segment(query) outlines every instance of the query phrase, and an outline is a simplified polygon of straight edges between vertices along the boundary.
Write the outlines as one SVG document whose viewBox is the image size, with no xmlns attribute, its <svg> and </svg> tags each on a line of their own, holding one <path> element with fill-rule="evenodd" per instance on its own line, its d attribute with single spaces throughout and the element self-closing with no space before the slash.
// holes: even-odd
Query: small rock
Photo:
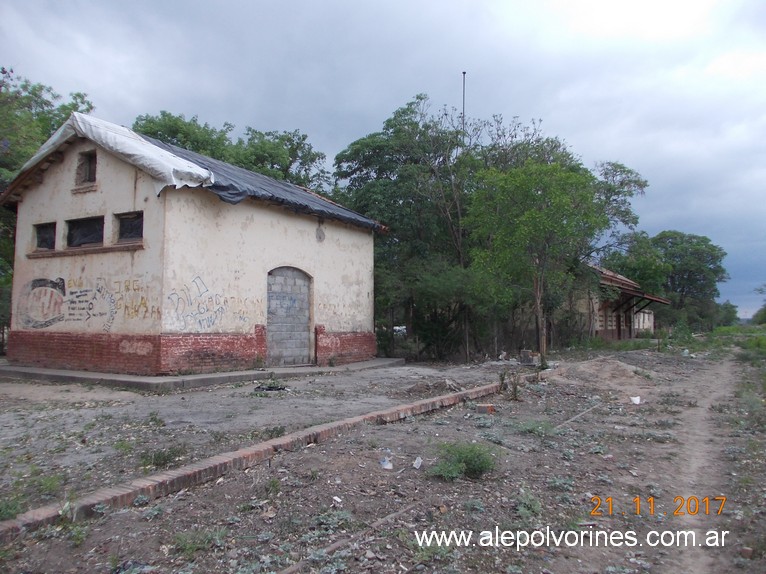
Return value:
<svg viewBox="0 0 766 574">
<path fill-rule="evenodd" d="M 269 506 L 268 509 L 261 514 L 261 518 L 268 520 L 273 518 L 276 517 L 277 513 L 276 509 L 272 506 Z"/>
<path fill-rule="evenodd" d="M 748 560 L 752 558 L 754 550 L 750 547 L 742 547 L 740 550 L 740 556 Z"/>
</svg>

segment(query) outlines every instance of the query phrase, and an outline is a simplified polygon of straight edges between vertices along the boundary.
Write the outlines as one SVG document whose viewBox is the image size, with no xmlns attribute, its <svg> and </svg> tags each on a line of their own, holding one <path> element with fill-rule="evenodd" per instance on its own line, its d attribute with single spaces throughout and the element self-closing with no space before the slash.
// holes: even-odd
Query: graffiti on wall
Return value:
<svg viewBox="0 0 766 574">
<path fill-rule="evenodd" d="M 159 305 L 152 304 L 148 288 L 142 280 L 138 279 L 128 279 L 124 280 L 117 280 L 112 282 L 112 288 L 115 298 L 117 311 L 122 313 L 124 319 L 157 320 L 161 319 L 161 309 Z"/>
<path fill-rule="evenodd" d="M 22 290 L 17 309 L 18 316 L 22 328 L 43 329 L 59 323 L 81 324 L 90 330 L 97 329 L 107 333 L 111 331 L 116 317 L 120 315 L 126 319 L 160 319 L 160 306 L 150 304 L 142 281 L 133 279 L 117 281 L 109 281 L 104 278 L 96 278 L 94 286 L 82 277 L 71 278 L 66 280 L 60 277 L 56 279 L 37 278 L 27 283 Z"/>
<path fill-rule="evenodd" d="M 182 331 L 205 332 L 220 326 L 224 321 L 238 323 L 247 323 L 251 320 L 249 311 L 253 306 L 258 305 L 259 301 L 244 297 L 229 296 L 222 292 L 216 292 L 209 289 L 205 282 L 200 276 L 196 276 L 188 283 L 183 284 L 179 289 L 174 289 L 168 296 L 170 310 L 176 321 L 178 329 Z"/>
<path fill-rule="evenodd" d="M 141 279 L 98 278 L 93 281 L 83 277 L 74 277 L 66 279 L 60 277 L 55 279 L 37 278 L 26 284 L 22 290 L 17 307 L 17 315 L 23 329 L 44 329 L 60 323 L 80 324 L 83 329 L 111 332 L 116 319 L 127 321 L 161 321 L 163 309 L 151 295 L 149 286 Z M 196 276 L 193 280 L 168 294 L 168 306 L 166 310 L 175 320 L 180 331 L 203 332 L 212 330 L 225 324 L 228 329 L 236 324 L 248 324 L 254 311 L 264 306 L 262 300 L 234 296 L 211 290 L 200 276 Z"/>
<path fill-rule="evenodd" d="M 39 278 L 31 281 L 23 287 L 17 311 L 22 327 L 32 329 L 42 329 L 65 320 L 65 312 L 66 286 L 63 278 L 58 278 L 54 280 Z"/>
</svg>

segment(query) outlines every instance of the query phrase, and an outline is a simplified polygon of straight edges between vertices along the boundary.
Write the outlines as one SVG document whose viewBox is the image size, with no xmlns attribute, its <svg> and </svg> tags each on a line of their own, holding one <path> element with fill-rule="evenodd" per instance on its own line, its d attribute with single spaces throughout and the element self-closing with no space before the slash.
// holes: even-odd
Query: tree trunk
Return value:
<svg viewBox="0 0 766 574">
<path fill-rule="evenodd" d="M 539 276 L 535 276 L 533 281 L 535 314 L 537 326 L 537 340 L 538 352 L 540 356 L 540 368 L 547 368 L 547 319 L 544 312 L 542 300 L 543 300 L 543 281 Z"/>
</svg>

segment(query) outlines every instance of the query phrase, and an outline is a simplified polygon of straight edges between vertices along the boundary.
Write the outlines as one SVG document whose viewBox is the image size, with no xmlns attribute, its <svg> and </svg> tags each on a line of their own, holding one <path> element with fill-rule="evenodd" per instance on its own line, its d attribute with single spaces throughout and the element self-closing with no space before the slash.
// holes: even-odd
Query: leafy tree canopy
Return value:
<svg viewBox="0 0 766 574">
<path fill-rule="evenodd" d="M 162 110 L 159 115 L 154 116 L 147 114 L 138 116 L 132 126 L 135 131 L 174 145 L 272 177 L 324 192 L 329 180 L 329 175 L 324 167 L 325 155 L 314 150 L 306 135 L 297 130 L 281 132 L 274 131 L 262 132 L 250 127 L 245 128 L 245 137 L 232 141 L 233 124 L 227 122 L 220 128 L 211 127 L 208 123 L 201 124 L 197 116 L 187 119 L 182 115 L 175 115 Z"/>
<path fill-rule="evenodd" d="M 732 326 L 737 324 L 739 320 L 738 315 L 738 307 L 728 300 L 718 305 L 717 316 L 715 322 L 715 326 Z"/>
<path fill-rule="evenodd" d="M 376 316 L 405 321 L 427 340 L 440 336 L 440 347 L 448 352 L 458 345 L 469 347 L 469 323 L 474 322 L 473 333 L 484 331 L 487 324 L 534 297 L 541 307 L 554 310 L 575 278 L 577 265 L 595 253 L 605 237 L 617 224 L 632 229 L 638 220 L 630 206 L 630 197 L 643 191 L 647 184 L 637 173 L 620 164 L 608 161 L 588 171 L 563 141 L 543 134 L 538 121 L 526 126 L 514 120 L 507 124 L 499 115 L 488 121 L 470 120 L 446 108 L 433 113 L 427 95 L 418 95 L 384 122 L 382 129 L 353 142 L 335 158 L 335 175 L 339 184 L 333 195 L 343 203 L 390 226 L 390 233 L 376 240 Z"/>
<path fill-rule="evenodd" d="M 18 76 L 11 68 L 0 67 L 0 191 L 5 189 L 21 167 L 37 150 L 66 120 L 73 111 L 88 113 L 95 108 L 84 93 L 71 93 L 69 101 L 60 102 L 63 98 L 50 87 Z"/>
<path fill-rule="evenodd" d="M 717 283 L 728 280 L 728 274 L 723 266 L 724 250 L 713 244 L 707 237 L 683 233 L 679 231 L 664 231 L 651 238 L 644 232 L 627 233 L 620 237 L 620 248 L 614 248 L 601 259 L 602 265 L 637 281 L 643 289 L 654 294 L 665 296 L 671 300 L 671 308 L 656 308 L 657 320 L 672 324 L 682 321 L 697 329 L 708 329 L 717 325 L 730 324 L 733 316 L 736 321 L 736 306 L 728 302 L 719 304 L 714 301 L 719 294 Z"/>
<path fill-rule="evenodd" d="M 664 295 L 667 278 L 673 269 L 671 263 L 665 260 L 661 251 L 653 243 L 647 232 L 640 231 L 623 234 L 618 240 L 616 245 L 601 260 L 601 264 L 606 268 L 621 274 L 637 282 L 647 292 L 657 295 Z"/>
<path fill-rule="evenodd" d="M 464 271 L 468 265 L 467 230 L 464 222 L 469 198 L 470 176 L 479 165 L 474 151 L 476 138 L 481 129 L 476 122 L 466 122 L 464 132 L 462 118 L 447 110 L 432 114 L 426 95 L 418 95 L 384 122 L 382 130 L 354 141 L 335 157 L 335 175 L 339 184 L 333 196 L 347 206 L 385 223 L 390 232 L 376 239 L 376 300 L 378 313 L 390 326 L 393 321 L 404 321 L 421 335 L 425 348 L 437 356 L 445 356 L 465 342 L 457 331 L 463 329 L 468 319 L 466 301 L 467 283 Z"/>
<path fill-rule="evenodd" d="M 551 298 L 569 288 L 574 267 L 590 252 L 591 241 L 609 226 L 609 218 L 596 201 L 596 182 L 594 176 L 581 165 L 573 162 L 566 164 L 528 161 L 523 166 L 504 171 L 490 170 L 483 172 L 471 206 L 471 229 L 486 241 L 474 251 L 475 265 L 485 269 L 495 278 L 507 285 L 520 284 L 530 287 L 539 331 L 538 346 L 544 364 L 547 337 L 546 328 Z"/>
<path fill-rule="evenodd" d="M 766 300 L 763 306 L 753 315 L 752 319 L 752 323 L 757 325 L 766 324 Z M 766 284 L 765 284 L 755 289 L 756 292 L 762 295 L 766 295 Z"/>
<path fill-rule="evenodd" d="M 683 233 L 679 231 L 663 231 L 651 239 L 651 243 L 661 254 L 664 261 L 670 265 L 671 269 L 664 282 L 665 292 L 673 302 L 673 307 L 677 309 L 683 308 L 689 299 L 704 300 L 712 300 L 720 295 L 716 284 L 728 280 L 729 276 L 722 264 L 726 254 L 722 248 L 713 244 L 708 237 Z"/>
<path fill-rule="evenodd" d="M 71 93 L 69 101 L 64 101 L 51 87 L 20 77 L 10 68 L 0 67 L 0 194 L 4 191 L 25 163 L 38 149 L 66 120 L 73 111 L 88 113 L 95 108 L 84 93 Z M 0 282 L 8 284 L 12 275 L 15 231 L 15 212 L 5 209 L 0 209 Z"/>
</svg>

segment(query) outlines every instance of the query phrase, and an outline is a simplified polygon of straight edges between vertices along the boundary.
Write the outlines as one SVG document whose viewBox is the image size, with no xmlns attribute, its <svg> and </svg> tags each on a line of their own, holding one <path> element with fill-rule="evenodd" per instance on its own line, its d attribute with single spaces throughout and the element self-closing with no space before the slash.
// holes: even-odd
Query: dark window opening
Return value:
<svg viewBox="0 0 766 574">
<path fill-rule="evenodd" d="M 79 155 L 76 178 L 76 183 L 79 185 L 96 182 L 96 173 L 97 159 L 96 150 L 91 150 L 93 151 L 84 152 Z"/>
<path fill-rule="evenodd" d="M 67 222 L 68 226 L 67 235 L 67 247 L 77 247 L 85 245 L 98 244 L 103 244 L 104 217 L 93 217 L 83 219 L 71 220 Z"/>
<path fill-rule="evenodd" d="M 131 241 L 143 239 L 143 211 L 139 211 L 116 215 L 119 224 L 118 231 L 118 241 Z"/>
<path fill-rule="evenodd" d="M 47 223 L 35 225 L 36 243 L 36 248 L 39 249 L 51 250 L 55 249 L 56 222 L 50 222 L 52 223 Z"/>
</svg>

